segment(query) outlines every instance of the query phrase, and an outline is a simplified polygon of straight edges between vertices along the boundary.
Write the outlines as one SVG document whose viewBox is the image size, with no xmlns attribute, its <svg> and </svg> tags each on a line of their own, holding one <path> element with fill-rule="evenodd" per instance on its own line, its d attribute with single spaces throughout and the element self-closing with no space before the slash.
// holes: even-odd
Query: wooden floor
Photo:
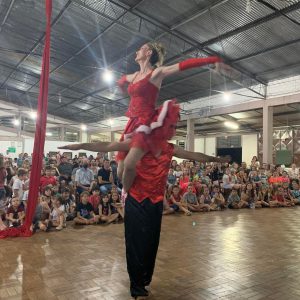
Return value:
<svg viewBox="0 0 300 300">
<path fill-rule="evenodd" d="M 208 299 L 262 299 L 283 300 L 300 299 L 300 207 L 295 209 L 270 209 L 231 211 L 196 214 L 190 217 L 179 215 L 164 217 L 160 246 L 155 274 L 151 287 L 151 295 L 148 300 L 187 299 L 191 300 Z M 61 232 L 39 233 L 30 238 L 20 238 L 0 240 L 0 299 L 90 299 L 113 300 L 130 299 L 128 292 L 128 277 L 125 263 L 123 233 L 123 224 L 113 224 L 109 226 L 69 227 Z"/>
</svg>

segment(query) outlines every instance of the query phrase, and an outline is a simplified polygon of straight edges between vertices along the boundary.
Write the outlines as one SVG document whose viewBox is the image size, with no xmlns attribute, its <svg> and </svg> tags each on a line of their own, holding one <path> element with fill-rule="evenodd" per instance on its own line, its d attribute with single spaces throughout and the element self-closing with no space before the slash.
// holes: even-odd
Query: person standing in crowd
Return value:
<svg viewBox="0 0 300 300">
<path fill-rule="evenodd" d="M 59 182 L 63 180 L 65 180 L 68 184 L 71 180 L 71 178 L 73 167 L 73 165 L 72 164 L 68 162 L 68 158 L 65 156 L 61 156 L 60 159 L 60 164 L 59 164 L 57 169 L 58 169 L 60 175 L 59 178 Z"/>
</svg>

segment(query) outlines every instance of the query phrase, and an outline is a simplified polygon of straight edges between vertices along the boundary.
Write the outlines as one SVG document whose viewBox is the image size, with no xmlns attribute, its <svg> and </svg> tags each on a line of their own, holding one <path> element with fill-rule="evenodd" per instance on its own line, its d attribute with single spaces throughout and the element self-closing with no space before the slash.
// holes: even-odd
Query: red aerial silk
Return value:
<svg viewBox="0 0 300 300">
<path fill-rule="evenodd" d="M 40 82 L 40 88 L 38 102 L 35 137 L 34 144 L 32 164 L 28 201 L 25 222 L 21 227 L 15 228 L 9 228 L 0 232 L 0 238 L 21 236 L 26 237 L 31 236 L 30 226 L 31 226 L 37 204 L 39 188 L 43 158 L 45 138 L 47 118 L 48 98 L 49 66 L 50 68 L 50 42 L 51 24 L 52 4 L 52 0 L 45 0 L 46 18 L 46 28 L 45 43 L 42 62 L 42 68 Z"/>
</svg>

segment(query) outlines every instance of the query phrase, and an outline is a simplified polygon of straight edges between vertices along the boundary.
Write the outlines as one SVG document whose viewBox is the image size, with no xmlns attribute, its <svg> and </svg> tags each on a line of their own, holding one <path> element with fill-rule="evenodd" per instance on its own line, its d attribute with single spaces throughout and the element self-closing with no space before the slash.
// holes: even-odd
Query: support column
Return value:
<svg viewBox="0 0 300 300">
<path fill-rule="evenodd" d="M 269 163 L 267 164 L 273 163 L 273 135 L 273 107 L 269 106 L 268 107 L 266 103 L 264 103 L 263 108 L 263 163 Z"/>
<path fill-rule="evenodd" d="M 110 133 L 110 142 L 114 142 L 115 140 L 115 134 L 112 130 Z M 115 153 L 113 152 L 109 152 L 108 154 L 108 158 L 111 160 Z"/>
<path fill-rule="evenodd" d="M 187 122 L 187 128 L 186 145 L 186 150 L 189 151 L 194 151 L 195 145 L 195 136 L 194 131 L 195 125 L 194 127 L 195 121 L 194 119 L 188 119 Z"/>
<path fill-rule="evenodd" d="M 60 127 L 60 141 L 64 141 L 65 139 L 65 127 Z"/>
<path fill-rule="evenodd" d="M 80 144 L 81 143 L 87 143 L 88 141 L 88 135 L 87 131 L 80 130 L 79 137 Z"/>
</svg>

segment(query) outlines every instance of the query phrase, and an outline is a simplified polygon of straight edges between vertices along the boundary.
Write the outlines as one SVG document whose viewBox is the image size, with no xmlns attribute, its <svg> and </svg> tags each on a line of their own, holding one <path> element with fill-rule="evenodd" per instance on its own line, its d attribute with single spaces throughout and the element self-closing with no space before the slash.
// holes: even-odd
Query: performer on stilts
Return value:
<svg viewBox="0 0 300 300">
<path fill-rule="evenodd" d="M 165 142 L 160 146 L 160 155 L 156 156 L 151 152 L 146 153 L 137 165 L 136 176 L 129 190 L 125 203 L 125 220 L 124 218 L 127 268 L 130 280 L 130 290 L 131 296 L 135 299 L 141 300 L 148 296 L 148 292 L 146 286 L 150 285 L 155 265 L 156 256 L 158 248 L 160 235 L 164 193 L 166 187 L 167 177 L 173 155 L 180 158 L 204 162 L 226 162 L 229 158 L 218 158 L 200 153 L 187 151 L 176 145 Z M 103 145 L 102 141 L 94 143 L 88 143 L 76 144 L 64 146 L 64 149 L 75 150 L 85 150 L 97 152 Z M 117 142 L 112 146 L 112 151 L 124 151 L 126 152 L 130 150 L 130 143 Z"/>
<path fill-rule="evenodd" d="M 120 141 L 131 144 L 128 152 L 120 151 L 117 156 L 118 164 L 118 176 L 122 181 L 124 192 L 128 191 L 135 178 L 136 166 L 139 161 L 146 153 L 150 152 L 155 156 L 159 156 L 163 142 L 170 140 L 175 133 L 176 124 L 179 117 L 179 107 L 174 100 L 165 101 L 162 106 L 156 109 L 156 102 L 163 79 L 176 73 L 192 68 L 200 67 L 205 65 L 218 63 L 222 60 L 217 57 L 195 58 L 188 59 L 170 66 L 162 66 L 166 49 L 159 43 L 151 42 L 145 44 L 137 51 L 135 61 L 139 64 L 140 70 L 132 74 L 123 75 L 118 83 L 123 92 L 128 83 L 128 92 L 131 98 L 128 110 L 126 114 L 129 119 Z M 99 146 L 98 152 L 109 152 L 113 151 L 114 143 L 104 143 Z"/>
</svg>

